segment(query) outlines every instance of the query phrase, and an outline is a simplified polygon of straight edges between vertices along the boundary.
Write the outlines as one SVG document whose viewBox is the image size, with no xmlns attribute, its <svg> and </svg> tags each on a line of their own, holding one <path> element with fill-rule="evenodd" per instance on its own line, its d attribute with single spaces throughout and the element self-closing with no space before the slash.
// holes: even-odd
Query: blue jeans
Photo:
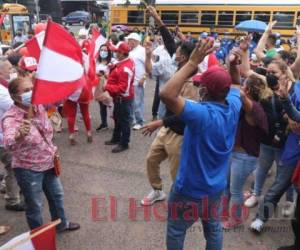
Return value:
<svg viewBox="0 0 300 250">
<path fill-rule="evenodd" d="M 257 196 L 261 196 L 263 186 L 267 177 L 269 171 L 272 166 L 274 161 L 276 162 L 277 168 L 277 172 L 282 167 L 280 163 L 281 153 L 282 155 L 282 150 L 280 149 L 269 146 L 262 144 L 260 145 L 259 164 L 255 174 L 254 194 Z"/>
<path fill-rule="evenodd" d="M 115 124 L 113 135 L 111 140 L 114 141 L 119 142 L 120 145 L 127 147 L 130 141 L 130 137 L 131 131 L 130 127 L 131 123 L 131 117 L 130 112 L 131 114 L 133 100 L 124 100 L 120 99 L 118 100 L 114 100 L 114 108 L 113 113 Z"/>
<path fill-rule="evenodd" d="M 135 94 L 134 101 L 134 123 L 137 124 L 143 125 L 144 121 L 144 88 L 145 87 L 137 85 L 139 86 L 134 86 L 135 90 L 134 96 Z"/>
<path fill-rule="evenodd" d="M 42 172 L 37 172 L 25 169 L 19 168 L 14 169 L 18 184 L 23 194 L 25 199 L 26 211 L 26 216 L 28 224 L 31 230 L 38 227 L 43 226 L 43 192 L 47 199 L 52 220 L 61 219 L 62 223 L 58 225 L 58 230 L 66 227 L 68 223 L 65 214 L 63 201 L 64 195 L 63 188 L 61 183 L 58 177 L 54 175 L 54 170 L 52 169 Z"/>
<path fill-rule="evenodd" d="M 264 197 L 263 203 L 260 204 L 258 212 L 256 216 L 258 218 L 265 222 L 272 216 L 278 203 L 283 195 L 290 187 L 292 183 L 291 184 L 291 179 L 293 175 L 296 165 L 292 165 L 290 166 L 278 166 L 275 180 L 271 187 L 268 190 Z"/>
<path fill-rule="evenodd" d="M 258 164 L 258 157 L 251 156 L 246 153 L 233 152 L 231 160 L 230 175 L 230 191 L 231 197 L 230 195 L 231 200 L 232 208 L 231 212 L 234 212 L 235 219 L 241 219 L 242 214 L 243 196 L 243 188 L 246 181 L 249 175 L 257 168 Z"/>
<path fill-rule="evenodd" d="M 166 240 L 168 250 L 184 250 L 184 242 L 187 229 L 190 228 L 200 217 L 203 226 L 204 234 L 206 241 L 206 250 L 222 250 L 223 234 L 220 219 L 221 208 L 220 206 L 222 191 L 215 195 L 206 197 L 201 199 L 194 199 L 183 195 L 177 192 L 173 186 L 169 196 L 168 205 L 167 239 Z M 194 216 L 186 217 L 187 214 L 191 214 L 192 209 Z"/>
</svg>

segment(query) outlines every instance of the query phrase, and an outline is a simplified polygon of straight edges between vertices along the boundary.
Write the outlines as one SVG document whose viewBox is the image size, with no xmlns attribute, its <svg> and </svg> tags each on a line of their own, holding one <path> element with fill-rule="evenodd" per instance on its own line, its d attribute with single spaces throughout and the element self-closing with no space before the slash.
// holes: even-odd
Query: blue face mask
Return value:
<svg viewBox="0 0 300 250">
<path fill-rule="evenodd" d="M 26 92 L 21 95 L 22 103 L 24 106 L 29 107 L 31 104 L 32 95 L 32 91 L 28 91 L 30 92 Z"/>
<path fill-rule="evenodd" d="M 108 57 L 108 51 L 100 51 L 100 57 L 105 59 L 106 58 Z"/>
</svg>

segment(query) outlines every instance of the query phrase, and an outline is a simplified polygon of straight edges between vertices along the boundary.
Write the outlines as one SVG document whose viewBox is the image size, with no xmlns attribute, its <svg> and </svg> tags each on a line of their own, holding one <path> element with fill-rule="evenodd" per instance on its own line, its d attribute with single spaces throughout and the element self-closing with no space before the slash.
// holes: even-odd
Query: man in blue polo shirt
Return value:
<svg viewBox="0 0 300 250">
<path fill-rule="evenodd" d="M 170 194 L 168 204 L 167 246 L 168 250 L 179 250 L 183 249 L 186 231 L 199 217 L 202 221 L 207 250 L 217 250 L 222 249 L 222 230 L 220 220 L 220 206 L 221 196 L 226 186 L 229 160 L 233 147 L 241 106 L 240 93 L 238 89 L 231 87 L 232 80 L 228 72 L 219 66 L 212 67 L 202 74 L 200 87 L 202 102 L 197 103 L 180 97 L 180 92 L 186 79 L 193 75 L 198 65 L 212 50 L 212 43 L 202 41 L 198 45 L 191 56 L 189 62 L 169 80 L 160 94 L 162 100 L 171 111 L 178 115 L 186 124 L 182 149 L 181 160 L 177 177 Z"/>
</svg>

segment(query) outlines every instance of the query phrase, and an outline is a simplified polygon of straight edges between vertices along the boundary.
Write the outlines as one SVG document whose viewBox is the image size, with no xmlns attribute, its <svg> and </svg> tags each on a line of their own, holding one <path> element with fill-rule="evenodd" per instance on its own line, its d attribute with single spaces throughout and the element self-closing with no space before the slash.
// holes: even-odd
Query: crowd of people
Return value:
<svg viewBox="0 0 300 250">
<path fill-rule="evenodd" d="M 204 32 L 196 39 L 179 31 L 171 32 L 160 18 L 154 7 L 148 6 L 148 13 L 155 19 L 157 30 L 151 35 L 145 30 L 129 32 L 117 29 L 100 48 L 96 65 L 97 79 L 96 87 L 92 84 L 83 87 L 57 105 L 31 106 L 31 98 L 37 64 L 25 48 L 5 51 L 0 59 L 0 156 L 6 170 L 1 189 L 5 193 L 6 209 L 16 211 L 25 211 L 29 228 L 33 229 L 43 225 L 43 207 L 42 196 L 44 192 L 48 202 L 52 220 L 62 219 L 57 228 L 59 232 L 79 229 L 80 225 L 69 221 L 66 217 L 63 202 L 63 189 L 53 161 L 57 155 L 57 148 L 53 142 L 53 125 L 57 125 L 54 118 L 67 118 L 70 145 L 75 146 L 76 117 L 79 110 L 85 125 L 88 144 L 93 142 L 91 122 L 89 107 L 92 100 L 99 103 L 99 125 L 96 129 L 97 133 L 108 129 L 108 117 L 112 115 L 114 123 L 112 136 L 104 145 L 114 145 L 111 153 L 119 153 L 129 149 L 131 130 L 141 131 L 146 136 L 157 132 L 146 157 L 147 176 L 152 190 L 141 201 L 142 206 L 151 206 L 156 202 L 165 200 L 167 195 L 163 190 L 163 184 L 160 174 L 160 164 L 167 158 L 173 183 L 168 200 L 168 215 L 166 237 L 167 250 L 184 249 L 184 241 L 187 229 L 200 218 L 203 226 L 207 250 L 222 249 L 223 241 L 222 229 L 231 229 L 246 223 L 245 211 L 258 205 L 257 214 L 249 226 L 252 231 L 261 233 L 265 225 L 276 209 L 282 196 L 286 193 L 286 201 L 282 209 L 283 216 L 292 217 L 292 226 L 295 238 L 295 244 L 280 249 L 300 249 L 300 197 L 297 193 L 300 187 L 299 143 L 300 139 L 300 27 L 297 27 L 295 38 L 288 43 L 282 41 L 278 35 L 271 32 L 275 22 L 269 24 L 262 36 L 255 34 L 233 40 L 226 36 L 220 40 L 215 32 L 209 34 Z M 144 109 L 146 81 L 150 77 L 156 82 L 152 108 L 153 121 L 145 124 Z M 87 25 L 76 36 L 84 54 L 89 52 L 91 27 Z M 262 195 L 264 184 L 274 163 L 276 168 L 276 177 L 270 188 Z M 250 190 L 245 190 L 246 181 L 253 174 L 254 180 Z M 194 216 L 187 219 L 185 213 L 195 208 Z M 13 48 L 20 48 L 20 43 L 19 38 L 14 40 Z M 1 225 L 0 233 L 6 232 L 9 228 Z M 60 121 L 57 131 L 62 131 Z"/>
</svg>

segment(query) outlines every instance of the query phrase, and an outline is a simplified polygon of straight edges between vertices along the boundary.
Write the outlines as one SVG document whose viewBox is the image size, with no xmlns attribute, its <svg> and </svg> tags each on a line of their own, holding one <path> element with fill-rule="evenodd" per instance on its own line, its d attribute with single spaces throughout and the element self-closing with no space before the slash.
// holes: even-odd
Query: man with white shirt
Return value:
<svg viewBox="0 0 300 250">
<path fill-rule="evenodd" d="M 24 211 L 24 205 L 20 201 L 19 188 L 16 181 L 14 174 L 11 167 L 11 156 L 9 152 L 4 149 L 3 145 L 3 141 L 2 124 L 0 127 L 0 160 L 4 165 L 6 170 L 6 174 L 4 179 L 6 187 L 6 193 L 5 197 L 6 203 L 5 207 L 7 210 L 18 211 Z M 2 57 L 0 60 L 0 120 L 2 123 L 2 118 L 5 112 L 13 105 L 13 101 L 10 96 L 8 90 L 8 81 L 15 77 L 13 71 L 13 67 L 7 59 Z"/>
<path fill-rule="evenodd" d="M 143 127 L 144 119 L 144 90 L 146 77 L 145 64 L 145 48 L 140 45 L 141 41 L 141 36 L 136 33 L 132 33 L 126 38 L 131 49 L 129 56 L 135 63 L 135 71 L 134 88 L 135 94 L 133 115 L 134 125 L 133 130 L 139 130 Z"/>
</svg>

